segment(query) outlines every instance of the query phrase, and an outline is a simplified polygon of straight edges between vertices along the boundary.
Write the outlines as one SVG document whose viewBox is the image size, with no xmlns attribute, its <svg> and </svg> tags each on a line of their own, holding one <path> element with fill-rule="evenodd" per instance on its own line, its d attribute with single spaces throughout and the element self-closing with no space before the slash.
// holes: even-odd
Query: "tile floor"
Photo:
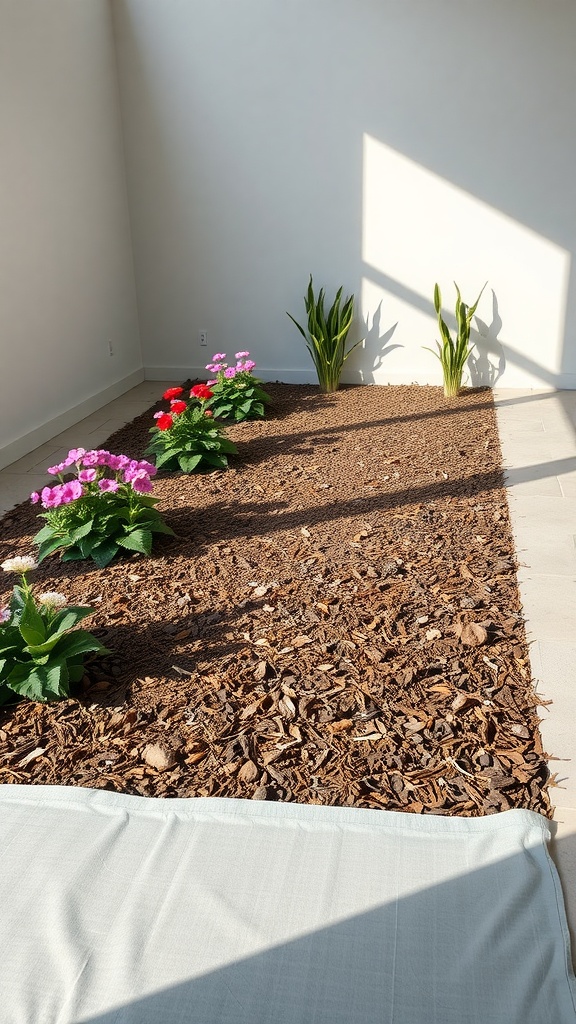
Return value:
<svg viewBox="0 0 576 1024">
<path fill-rule="evenodd" d="M 576 413 L 576 392 L 545 392 L 496 389 L 495 396 L 513 527 L 520 564 L 519 583 L 527 624 L 533 671 L 541 698 L 552 703 L 542 709 L 542 734 L 545 751 L 554 758 L 550 768 L 556 775 L 552 798 L 556 805 L 553 853 L 561 876 L 572 934 L 572 948 L 576 954 L 576 669 Z M 46 483 L 45 467 L 63 457 L 71 446 L 98 447 L 113 431 L 147 409 L 165 388 L 179 382 L 146 381 L 0 472 L 0 515 Z"/>
<path fill-rule="evenodd" d="M 572 935 L 573 958 L 576 962 L 576 438 L 576 391 L 547 392 L 498 390 L 494 394 L 507 483 L 509 504 L 519 563 L 519 584 L 527 626 L 532 668 L 539 694 L 551 703 L 541 709 L 541 732 L 545 751 L 553 758 L 549 764 L 557 785 L 550 792 L 555 808 L 555 834 L 553 854 L 560 872 Z"/>
</svg>

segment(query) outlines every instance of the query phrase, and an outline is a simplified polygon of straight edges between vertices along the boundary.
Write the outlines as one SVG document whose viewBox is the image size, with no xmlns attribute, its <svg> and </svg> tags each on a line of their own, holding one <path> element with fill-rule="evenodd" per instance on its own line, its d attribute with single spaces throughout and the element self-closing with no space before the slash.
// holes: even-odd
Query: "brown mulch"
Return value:
<svg viewBox="0 0 576 1024">
<path fill-rule="evenodd" d="M 543 753 L 515 571 L 515 562 L 491 391 L 467 390 L 455 401 L 445 401 L 440 389 L 427 387 L 344 387 L 334 396 L 321 396 L 314 386 L 267 385 L 274 402 L 267 419 L 228 428 L 240 451 L 230 470 L 206 475 L 159 475 L 154 486 L 160 507 L 178 537 L 158 539 L 151 560 L 131 556 L 100 571 L 91 563 L 61 563 L 54 555 L 30 579 L 42 589 L 56 589 L 96 610 L 87 625 L 114 653 L 88 662 L 84 682 L 75 698 L 54 705 L 23 703 L 0 709 L 0 783 L 80 785 L 149 796 L 225 796 L 475 816 L 521 806 L 549 815 L 547 756 Z M 0 521 L 0 559 L 33 551 L 30 539 L 39 527 L 35 509 L 24 503 Z M 113 435 L 106 446 L 141 458 L 152 421 L 149 412 Z"/>
</svg>

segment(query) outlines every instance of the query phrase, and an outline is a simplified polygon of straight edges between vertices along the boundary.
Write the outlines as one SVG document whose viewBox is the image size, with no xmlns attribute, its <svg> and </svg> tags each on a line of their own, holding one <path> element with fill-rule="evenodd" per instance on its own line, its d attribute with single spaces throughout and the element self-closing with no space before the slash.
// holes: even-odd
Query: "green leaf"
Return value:
<svg viewBox="0 0 576 1024">
<path fill-rule="evenodd" d="M 75 543 L 82 538 L 88 536 L 93 528 L 94 524 L 94 519 L 92 519 L 87 522 L 73 530 L 70 534 L 71 542 Z"/>
<path fill-rule="evenodd" d="M 70 606 L 60 610 L 54 617 L 50 626 L 50 634 L 53 635 L 53 632 L 62 633 L 68 629 L 72 628 L 85 618 L 93 614 L 93 609 L 85 606 Z"/>
<path fill-rule="evenodd" d="M 7 685 L 15 692 L 36 701 L 45 701 L 69 697 L 68 674 L 65 662 L 56 661 L 48 665 L 31 667 L 20 664 L 15 667 L 7 678 Z"/>
<path fill-rule="evenodd" d="M 47 540 L 51 539 L 54 535 L 54 531 L 52 527 L 47 524 L 33 537 L 33 542 L 38 545 Z"/>
<path fill-rule="evenodd" d="M 196 454 L 191 456 L 181 455 L 178 460 L 180 467 L 184 473 L 192 473 L 199 465 L 202 460 L 203 456 L 202 454 Z"/>
<path fill-rule="evenodd" d="M 61 558 L 62 562 L 81 560 L 85 557 L 77 546 L 75 546 L 67 550 L 63 553 Z"/>
<path fill-rule="evenodd" d="M 100 641 L 89 632 L 82 630 L 77 630 L 60 637 L 57 648 L 55 652 L 59 660 L 67 659 L 92 652 L 107 654 L 111 653 Z"/>
<path fill-rule="evenodd" d="M 111 562 L 117 553 L 118 549 L 118 544 L 112 540 L 105 540 L 91 551 L 91 557 L 99 568 L 104 568 Z"/>
<path fill-rule="evenodd" d="M 38 553 L 38 563 L 42 562 L 46 557 L 56 551 L 60 548 L 65 547 L 70 543 L 70 538 L 67 536 L 56 536 L 49 540 L 43 541 L 40 545 Z"/>
<path fill-rule="evenodd" d="M 43 643 L 46 637 L 46 629 L 45 624 L 35 605 L 33 598 L 30 596 L 26 601 L 18 627 L 19 630 L 26 644 L 36 644 Z"/>
<path fill-rule="evenodd" d="M 118 545 L 129 550 L 136 551 L 149 556 L 152 548 L 152 534 L 149 530 L 137 529 L 127 535 L 117 539 Z"/>
</svg>

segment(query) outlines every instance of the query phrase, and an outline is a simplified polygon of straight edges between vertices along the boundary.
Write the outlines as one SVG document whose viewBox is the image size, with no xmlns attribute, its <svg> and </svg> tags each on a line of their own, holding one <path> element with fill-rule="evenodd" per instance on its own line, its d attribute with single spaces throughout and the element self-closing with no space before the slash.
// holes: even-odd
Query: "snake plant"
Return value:
<svg viewBox="0 0 576 1024">
<path fill-rule="evenodd" d="M 304 338 L 315 366 L 321 391 L 327 393 L 335 392 L 338 388 L 343 368 L 344 362 L 361 341 L 346 350 L 346 339 L 353 319 L 354 303 L 354 296 L 349 296 L 341 307 L 343 287 L 339 287 L 334 301 L 327 315 L 325 309 L 325 295 L 323 287 L 316 298 L 314 292 L 312 274 L 304 301 L 307 317 L 307 328 L 302 327 L 291 314 L 287 314 L 296 326 Z"/>
<path fill-rule="evenodd" d="M 473 347 L 470 343 L 470 335 L 471 321 L 487 283 L 483 287 L 475 303 L 471 306 L 467 306 L 462 300 L 458 285 L 454 282 L 457 295 L 455 310 L 457 329 L 456 342 L 452 339 L 449 329 L 441 315 L 442 299 L 439 285 L 435 283 L 434 294 L 434 305 L 438 319 L 438 323 L 443 343 L 436 341 L 437 352 L 432 349 L 426 348 L 439 358 L 442 367 L 444 383 L 444 396 L 450 399 L 457 396 L 462 386 L 462 379 L 465 365 Z"/>
</svg>

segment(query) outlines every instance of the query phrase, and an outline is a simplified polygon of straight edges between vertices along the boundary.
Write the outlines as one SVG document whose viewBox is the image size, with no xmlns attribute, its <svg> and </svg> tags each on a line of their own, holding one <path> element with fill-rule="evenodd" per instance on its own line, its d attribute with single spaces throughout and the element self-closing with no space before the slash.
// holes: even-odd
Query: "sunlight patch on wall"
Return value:
<svg viewBox="0 0 576 1024">
<path fill-rule="evenodd" d="M 478 383 L 494 383 L 489 378 L 506 364 L 503 386 L 550 386 L 561 369 L 570 264 L 569 252 L 371 136 L 365 134 L 363 158 L 363 225 L 362 252 L 366 277 L 362 292 L 362 313 L 369 322 L 376 311 L 372 303 L 381 303 L 381 323 L 399 323 L 393 339 L 399 346 L 385 358 L 375 379 L 392 378 L 413 365 L 415 378 L 433 357 L 420 346 L 432 345 L 437 333 L 432 298 L 435 281 L 441 285 L 444 309 L 454 310 L 454 279 L 458 282 L 465 302 L 473 303 L 486 279 L 489 283 L 478 308 L 479 330 L 475 336 L 482 350 Z"/>
</svg>

